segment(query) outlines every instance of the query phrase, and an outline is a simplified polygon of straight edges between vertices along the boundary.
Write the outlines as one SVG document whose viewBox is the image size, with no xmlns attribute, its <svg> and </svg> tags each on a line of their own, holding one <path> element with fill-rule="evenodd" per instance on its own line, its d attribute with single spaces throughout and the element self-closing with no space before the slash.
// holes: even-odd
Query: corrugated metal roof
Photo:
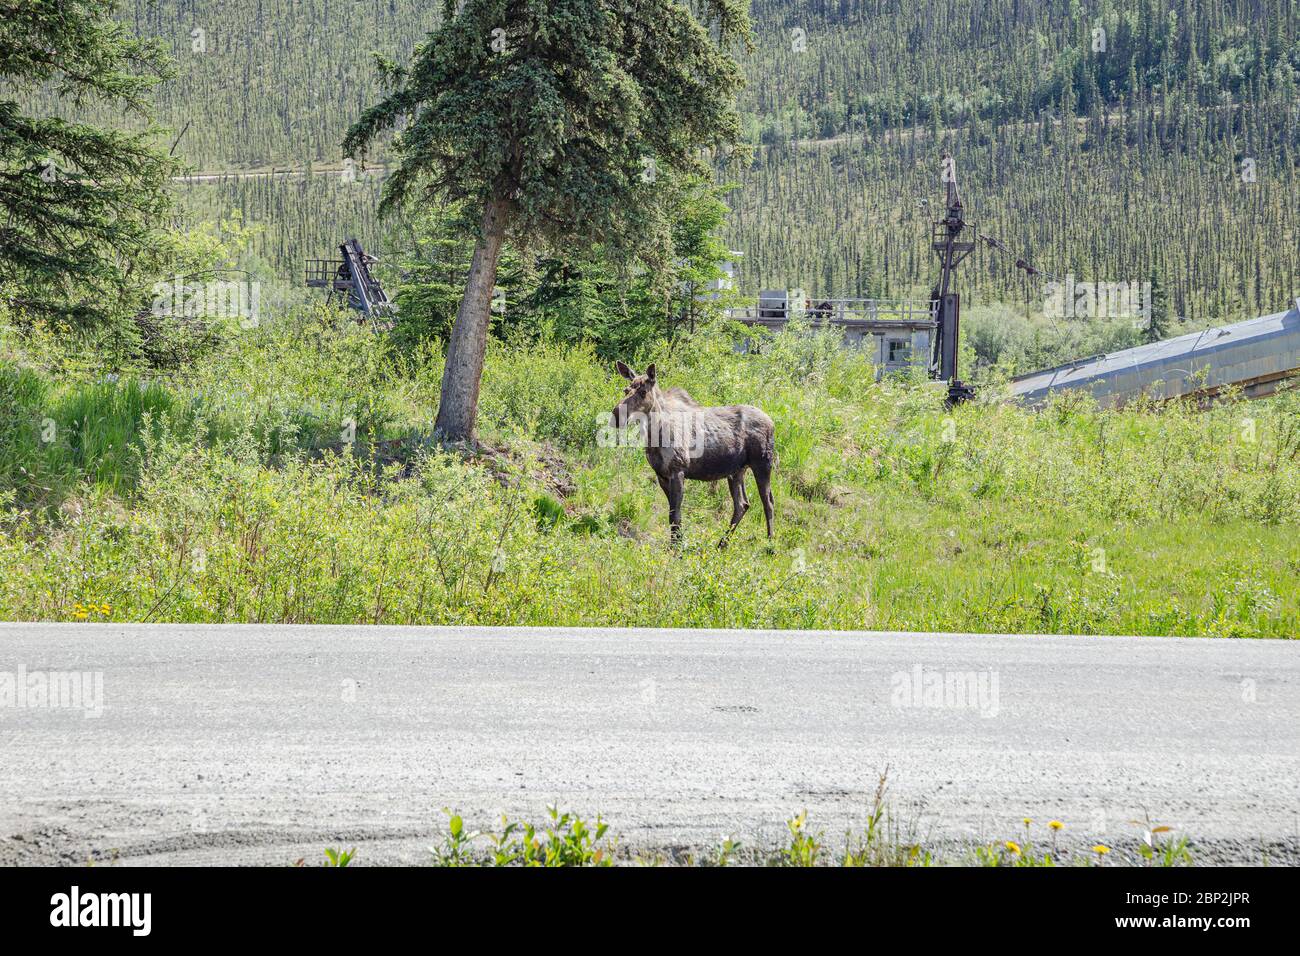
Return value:
<svg viewBox="0 0 1300 956">
<path fill-rule="evenodd" d="M 1300 299 L 1293 309 L 1104 355 L 1092 356 L 1016 378 L 1012 382 L 1012 396 L 1031 405 L 1043 401 L 1051 392 L 1086 388 L 1103 404 L 1119 404 L 1145 393 L 1157 398 L 1169 398 L 1200 390 L 1250 382 L 1300 370 Z"/>
</svg>

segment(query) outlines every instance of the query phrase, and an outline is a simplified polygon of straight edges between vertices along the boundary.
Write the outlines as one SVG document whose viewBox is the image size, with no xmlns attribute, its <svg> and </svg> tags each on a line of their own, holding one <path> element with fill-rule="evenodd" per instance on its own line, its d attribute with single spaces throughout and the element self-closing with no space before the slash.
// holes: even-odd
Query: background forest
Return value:
<svg viewBox="0 0 1300 956">
<path fill-rule="evenodd" d="M 722 237 L 739 252 L 739 289 L 800 287 L 818 296 L 892 296 L 924 292 L 934 276 L 926 228 L 939 195 L 938 156 L 946 149 L 956 155 L 969 217 L 1044 271 L 1102 281 L 1152 281 L 1167 295 L 1169 319 L 1199 325 L 1281 310 L 1290 302 L 1300 268 L 1296 205 L 1300 122 L 1300 14 L 1292 0 L 1245 2 L 1025 0 L 755 0 L 756 48 L 744 62 L 748 85 L 740 103 L 751 151 L 720 167 L 720 180 L 734 182 Z M 400 227 L 375 221 L 383 168 L 343 170 L 340 142 L 347 127 L 378 91 L 372 51 L 402 60 L 438 18 L 437 5 L 413 0 L 358 0 L 342 6 L 321 0 L 126 0 L 122 15 L 135 29 L 159 36 L 175 58 L 178 75 L 157 92 L 159 119 L 182 134 L 176 154 L 205 178 L 185 187 L 184 207 L 193 219 L 215 219 L 235 209 L 255 230 L 250 249 L 263 271 L 294 284 L 305 257 L 329 255 L 346 234 L 383 253 L 404 248 Z M 1041 284 L 1015 269 L 1013 258 L 984 247 L 962 272 L 969 303 L 1017 306 L 1029 317 L 1041 313 Z M 1100 344 L 1128 344 L 1122 330 L 1111 330 Z M 1053 335 L 1073 343 L 1081 331 L 1056 329 Z M 985 358 L 996 358 L 997 341 L 984 341 Z"/>
</svg>

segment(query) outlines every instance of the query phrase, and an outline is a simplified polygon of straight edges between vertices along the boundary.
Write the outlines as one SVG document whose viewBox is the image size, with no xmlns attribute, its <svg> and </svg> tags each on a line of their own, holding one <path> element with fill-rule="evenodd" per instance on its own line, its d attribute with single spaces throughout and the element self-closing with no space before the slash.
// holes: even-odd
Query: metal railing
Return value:
<svg viewBox="0 0 1300 956">
<path fill-rule="evenodd" d="M 760 299 L 756 305 L 724 310 L 727 317 L 745 324 L 772 327 L 779 327 L 794 319 L 801 319 L 813 325 L 826 325 L 850 327 L 865 326 L 893 326 L 932 327 L 937 323 L 933 304 L 927 300 L 885 299 L 810 299 L 801 304 L 792 304 L 783 299 Z"/>
<path fill-rule="evenodd" d="M 305 284 L 310 287 L 337 288 L 336 283 L 340 282 L 349 283 L 349 277 L 344 273 L 340 274 L 345 261 L 339 259 L 306 259 L 305 264 Z"/>
</svg>

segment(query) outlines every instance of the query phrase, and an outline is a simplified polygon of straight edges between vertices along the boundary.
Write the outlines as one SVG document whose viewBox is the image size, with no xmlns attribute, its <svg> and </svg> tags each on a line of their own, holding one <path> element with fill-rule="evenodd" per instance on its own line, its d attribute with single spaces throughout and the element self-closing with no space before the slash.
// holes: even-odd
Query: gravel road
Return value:
<svg viewBox="0 0 1300 956">
<path fill-rule="evenodd" d="M 1300 642 L 1160 638 L 585 629 L 0 624 L 0 863 L 85 863 L 89 858 L 141 864 L 316 862 L 326 845 L 357 845 L 359 863 L 422 863 L 443 829 L 442 806 L 456 807 L 471 826 L 493 825 L 502 813 L 540 821 L 549 802 L 607 819 L 629 853 L 677 853 L 731 836 L 752 847 L 778 842 L 787 817 L 803 809 L 833 845 L 858 826 L 886 767 L 892 811 L 903 829 L 957 859 L 976 842 L 1021 838 L 1023 818 L 1064 821 L 1061 841 L 1075 849 L 1106 841 L 1118 862 L 1132 851 L 1145 816 L 1193 839 L 1198 862 L 1300 863 Z"/>
</svg>

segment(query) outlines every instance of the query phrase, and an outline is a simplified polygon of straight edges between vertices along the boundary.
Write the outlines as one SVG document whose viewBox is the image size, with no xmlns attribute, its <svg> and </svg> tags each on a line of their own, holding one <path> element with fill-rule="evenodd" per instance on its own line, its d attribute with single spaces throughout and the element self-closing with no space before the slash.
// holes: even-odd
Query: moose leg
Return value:
<svg viewBox="0 0 1300 956">
<path fill-rule="evenodd" d="M 657 479 L 660 487 L 669 503 L 670 513 L 670 524 L 672 520 L 672 497 L 671 486 L 669 480 L 659 476 Z"/>
<path fill-rule="evenodd" d="M 763 506 L 767 528 L 767 535 L 770 541 L 773 537 L 774 507 L 774 500 L 771 488 L 771 465 L 767 462 L 756 462 L 752 467 L 761 502 Z"/>
<path fill-rule="evenodd" d="M 666 479 L 660 479 L 660 483 L 668 499 L 671 537 L 673 544 L 679 544 L 682 538 L 681 525 L 681 505 L 683 500 L 685 479 L 683 474 L 677 472 Z"/>
<path fill-rule="evenodd" d="M 741 472 L 727 478 L 733 502 L 733 513 L 730 525 L 723 537 L 719 542 L 718 548 L 726 548 L 729 536 L 734 530 L 749 508 L 744 486 L 744 468 Z"/>
</svg>

